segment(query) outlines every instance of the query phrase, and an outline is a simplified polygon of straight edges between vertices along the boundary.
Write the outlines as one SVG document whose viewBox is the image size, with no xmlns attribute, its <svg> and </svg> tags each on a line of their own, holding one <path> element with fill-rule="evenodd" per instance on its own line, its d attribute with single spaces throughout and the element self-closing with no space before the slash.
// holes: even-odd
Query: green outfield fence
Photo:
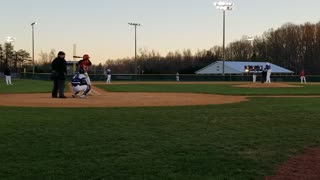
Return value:
<svg viewBox="0 0 320 180">
<path fill-rule="evenodd" d="M 224 75 L 226 76 L 220 75 L 206 75 L 184 74 L 180 74 L 180 81 L 239 81 L 237 82 L 246 81 L 252 81 L 252 75 Z M 176 81 L 176 74 L 145 74 L 141 75 L 129 74 L 113 74 L 112 77 L 112 81 Z M 299 76 L 295 75 L 272 75 L 272 82 L 299 82 L 300 80 Z M 50 74 L 45 73 L 37 74 L 27 73 L 23 73 L 19 75 L 21 79 L 47 80 L 50 80 Z M 96 74 L 90 74 L 90 79 L 93 81 L 106 81 L 106 75 Z M 320 75 L 314 75 L 310 76 L 307 76 L 307 82 L 320 82 Z M 73 75 L 68 75 L 67 80 L 71 80 Z M 260 77 L 258 75 L 257 81 L 260 81 Z"/>
</svg>

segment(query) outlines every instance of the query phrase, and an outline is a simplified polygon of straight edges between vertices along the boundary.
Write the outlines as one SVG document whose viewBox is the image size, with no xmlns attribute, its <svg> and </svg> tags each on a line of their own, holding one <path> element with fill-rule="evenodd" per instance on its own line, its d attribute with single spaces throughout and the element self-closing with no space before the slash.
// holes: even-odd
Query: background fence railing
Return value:
<svg viewBox="0 0 320 180">
<path fill-rule="evenodd" d="M 245 81 L 252 81 L 252 75 L 209 75 L 182 74 L 179 76 L 181 81 L 240 81 L 238 82 Z M 115 74 L 111 76 L 113 81 L 176 81 L 176 75 L 174 74 L 145 74 L 141 75 L 129 74 Z M 299 76 L 295 75 L 272 75 L 272 82 L 300 82 Z M 50 74 L 46 73 L 38 74 L 27 73 L 23 73 L 19 75 L 21 79 L 47 80 L 50 80 Z M 106 81 L 106 76 L 101 74 L 90 74 L 90 79 L 93 81 Z M 312 75 L 307 77 L 307 82 L 320 82 L 320 75 Z M 73 75 L 68 75 L 66 79 L 71 80 Z M 257 81 L 259 82 L 261 77 L 258 75 Z"/>
</svg>

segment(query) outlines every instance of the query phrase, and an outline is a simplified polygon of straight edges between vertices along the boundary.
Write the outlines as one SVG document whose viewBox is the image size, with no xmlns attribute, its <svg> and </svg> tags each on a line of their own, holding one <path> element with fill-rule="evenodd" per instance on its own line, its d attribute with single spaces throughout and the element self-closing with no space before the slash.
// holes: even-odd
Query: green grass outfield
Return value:
<svg viewBox="0 0 320 180">
<path fill-rule="evenodd" d="M 124 84 L 102 85 L 101 84 L 96 86 L 111 92 L 185 92 L 202 93 L 211 94 L 234 95 L 320 95 L 320 85 L 305 85 L 301 88 L 302 87 L 280 88 L 252 88 L 232 87 L 232 84 Z"/>
<path fill-rule="evenodd" d="M 117 108 L 18 108 L 0 107 L 0 179 L 106 179 L 110 180 L 173 179 L 211 180 L 220 179 L 262 179 L 266 176 L 274 173 L 279 164 L 285 161 L 291 156 L 301 153 L 306 147 L 320 147 L 320 110 L 320 98 L 250 98 L 250 101 L 236 104 L 184 107 Z M 26 87 L 33 83 L 26 83 Z M 116 87 L 116 84 L 108 87 Z"/>
<path fill-rule="evenodd" d="M 51 81 L 43 81 L 31 80 L 27 80 L 13 79 L 12 81 L 13 85 L 11 86 L 7 86 L 4 82 L 0 84 L 0 94 L 25 93 L 51 93 L 53 86 L 53 82 Z M 66 80 L 66 87 L 65 91 L 68 91 L 69 88 L 67 84 L 68 83 Z"/>
</svg>

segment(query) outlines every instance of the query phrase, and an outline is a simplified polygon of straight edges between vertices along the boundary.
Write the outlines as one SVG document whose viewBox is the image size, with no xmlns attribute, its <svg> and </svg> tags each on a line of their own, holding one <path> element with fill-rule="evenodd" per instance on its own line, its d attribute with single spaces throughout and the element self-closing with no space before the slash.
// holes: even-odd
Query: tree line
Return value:
<svg viewBox="0 0 320 180">
<path fill-rule="evenodd" d="M 228 60 L 239 60 L 258 61 L 265 60 L 289 69 L 297 73 L 298 73 L 303 69 L 310 74 L 319 74 L 320 66 L 320 22 L 315 24 L 310 23 L 306 23 L 302 25 L 297 25 L 290 23 L 288 23 L 275 30 L 271 29 L 259 37 L 255 37 L 252 43 L 244 38 L 243 39 L 232 43 L 228 46 L 226 55 Z"/>
<path fill-rule="evenodd" d="M 229 43 L 225 52 L 225 60 L 230 61 L 253 61 L 262 62 L 267 61 L 281 66 L 298 73 L 303 69 L 309 74 L 319 74 L 320 66 L 320 22 L 316 23 L 307 23 L 299 25 L 288 23 L 277 29 L 271 29 L 265 32 L 260 36 L 249 38 L 246 36 L 239 40 Z M 187 50 L 170 52 L 165 56 L 161 56 L 158 52 L 141 49 L 136 63 L 134 58 L 112 59 L 107 60 L 104 65 L 113 69 L 113 72 L 126 73 L 135 73 L 133 72 L 156 74 L 170 74 L 178 72 L 182 74 L 192 74 L 196 71 L 212 63 L 223 59 L 222 48 L 221 46 L 215 46 L 208 50 L 199 50 L 193 54 L 188 48 Z"/>
<path fill-rule="evenodd" d="M 27 66 L 32 63 L 30 58 L 30 54 L 25 50 L 21 49 L 16 51 L 15 49 L 14 51 L 14 46 L 10 43 L 6 43 L 2 44 L 4 45 L 0 44 L 0 71 L 3 72 L 5 68 L 10 67 L 11 67 L 12 71 L 14 72 L 18 72 L 22 71 L 23 67 Z"/>
</svg>

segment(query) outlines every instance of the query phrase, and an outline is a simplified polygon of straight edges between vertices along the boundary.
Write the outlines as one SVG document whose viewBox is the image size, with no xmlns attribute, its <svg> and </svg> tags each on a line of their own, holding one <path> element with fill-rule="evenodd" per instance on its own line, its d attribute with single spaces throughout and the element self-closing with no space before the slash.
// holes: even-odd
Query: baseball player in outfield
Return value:
<svg viewBox="0 0 320 180">
<path fill-rule="evenodd" d="M 77 97 L 79 93 L 81 93 L 80 98 L 86 98 L 91 89 L 91 82 L 88 75 L 85 73 L 83 69 L 80 69 L 78 73 L 74 76 L 71 83 L 72 85 L 73 92 L 72 97 L 75 98 Z"/>
<path fill-rule="evenodd" d="M 7 86 L 8 85 L 12 85 L 11 78 L 11 71 L 9 66 L 5 69 L 4 73 Z"/>
<path fill-rule="evenodd" d="M 176 81 L 179 82 L 180 82 L 180 75 L 178 71 L 176 74 Z"/>
<path fill-rule="evenodd" d="M 257 68 L 254 68 L 253 75 L 253 83 L 256 83 L 258 73 Z"/>
<path fill-rule="evenodd" d="M 111 69 L 107 69 L 107 73 L 106 71 L 107 77 L 107 82 L 105 83 L 110 84 L 111 84 L 111 75 L 112 77 Z"/>
<path fill-rule="evenodd" d="M 268 62 L 266 66 L 267 72 L 267 73 L 266 83 L 271 83 L 271 75 L 272 71 L 271 66 Z"/>
<path fill-rule="evenodd" d="M 306 83 L 304 84 L 308 83 L 306 81 L 305 71 L 303 69 L 300 73 L 300 76 L 301 84 Z"/>
</svg>

